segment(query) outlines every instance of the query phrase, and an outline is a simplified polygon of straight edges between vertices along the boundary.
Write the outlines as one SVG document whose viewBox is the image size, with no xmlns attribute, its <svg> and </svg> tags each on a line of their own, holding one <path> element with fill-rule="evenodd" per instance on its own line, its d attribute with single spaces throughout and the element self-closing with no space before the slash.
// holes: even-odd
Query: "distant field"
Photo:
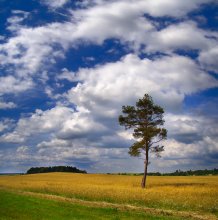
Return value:
<svg viewBox="0 0 218 220">
<path fill-rule="evenodd" d="M 46 199 L 39 193 L 43 193 L 48 200 L 53 198 L 47 194 L 58 195 L 57 197 L 53 197 L 55 201 L 61 200 L 65 197 L 75 199 L 70 203 L 76 203 L 85 206 L 90 206 L 102 208 L 111 207 L 121 209 L 121 205 L 131 205 L 131 207 L 125 206 L 124 210 L 138 210 L 141 214 L 146 212 L 146 207 L 148 212 L 158 215 L 161 213 L 164 215 L 172 215 L 176 220 L 178 216 L 182 219 L 189 219 L 189 217 L 195 219 L 208 219 L 218 219 L 218 191 L 218 176 L 210 176 L 168 177 L 164 176 L 158 177 L 148 177 L 148 188 L 143 190 L 140 187 L 141 176 L 128 176 L 97 174 L 81 174 L 59 173 L 50 173 L 48 174 L 38 174 L 14 176 L 0 176 L 0 186 L 2 192 L 8 192 L 21 196 L 34 196 L 40 199 Z M 22 192 L 35 192 L 27 195 Z M 185 218 L 181 218 L 184 214 Z"/>
</svg>

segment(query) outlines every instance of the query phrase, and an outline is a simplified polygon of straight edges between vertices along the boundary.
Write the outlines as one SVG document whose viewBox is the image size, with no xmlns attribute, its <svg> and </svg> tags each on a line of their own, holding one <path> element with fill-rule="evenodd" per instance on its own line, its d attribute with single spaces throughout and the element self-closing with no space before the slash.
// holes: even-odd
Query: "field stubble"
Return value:
<svg viewBox="0 0 218 220">
<path fill-rule="evenodd" d="M 128 204 L 146 207 L 182 211 L 196 211 L 204 213 L 211 213 L 218 216 L 218 176 L 210 176 L 168 177 L 148 177 L 147 188 L 142 190 L 140 186 L 141 176 L 135 176 L 108 175 L 104 174 L 81 174 L 59 173 L 50 173 L 48 174 L 38 174 L 14 176 L 0 176 L 0 186 L 10 188 L 28 191 L 59 195 L 71 198 L 75 198 L 92 201 L 101 201 L 124 204 Z"/>
</svg>

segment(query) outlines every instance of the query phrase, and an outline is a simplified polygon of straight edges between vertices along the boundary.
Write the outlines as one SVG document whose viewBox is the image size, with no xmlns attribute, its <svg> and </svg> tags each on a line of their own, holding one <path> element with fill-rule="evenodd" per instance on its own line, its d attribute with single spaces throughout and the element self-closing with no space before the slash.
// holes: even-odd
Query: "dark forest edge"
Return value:
<svg viewBox="0 0 218 220">
<path fill-rule="evenodd" d="M 62 172 L 79 173 L 85 173 L 86 175 L 87 171 L 78 169 L 79 168 L 68 166 L 53 166 L 51 167 L 32 167 L 28 170 L 27 170 L 26 174 L 30 174 L 43 173 L 58 172 Z"/>
<path fill-rule="evenodd" d="M 199 176 L 214 175 L 218 175 L 218 169 L 214 168 L 216 169 L 209 170 L 205 169 L 206 170 L 191 170 L 185 171 L 177 170 L 174 172 L 168 173 L 152 172 L 148 173 L 148 176 Z M 143 175 L 143 173 L 106 173 L 109 174 L 124 175 L 128 175 L 139 176 Z"/>
<path fill-rule="evenodd" d="M 177 170 L 174 172 L 169 173 L 151 172 L 148 173 L 148 176 L 201 176 L 214 175 L 218 175 L 218 169 L 214 168 L 216 169 L 208 170 L 209 169 L 201 170 L 191 170 L 185 171 Z M 29 169 L 26 173 L 27 174 L 41 173 L 58 172 L 62 172 L 81 173 L 87 173 L 87 171 L 83 170 L 79 170 L 79 169 L 75 167 L 65 166 L 56 166 L 52 167 L 33 167 Z M 119 172 L 121 173 L 106 173 L 109 175 L 121 175 L 140 176 L 144 174 L 142 173 L 128 173 L 122 172 L 124 173 Z M 0 173 L 0 175 L 21 175 L 25 173 L 23 173 Z M 56 169 L 51 169 L 54 168 Z"/>
</svg>

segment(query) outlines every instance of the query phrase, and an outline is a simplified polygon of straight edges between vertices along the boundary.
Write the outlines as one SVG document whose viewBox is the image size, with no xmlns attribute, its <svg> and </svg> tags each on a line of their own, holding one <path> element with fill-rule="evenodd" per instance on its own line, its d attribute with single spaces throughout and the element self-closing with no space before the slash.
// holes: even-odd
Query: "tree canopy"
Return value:
<svg viewBox="0 0 218 220">
<path fill-rule="evenodd" d="M 27 174 L 43 173 L 54 172 L 64 172 L 81 173 L 88 173 L 84 170 L 81 170 L 75 167 L 67 166 L 55 166 L 51 167 L 34 167 L 30 168 L 27 172 Z"/>
</svg>

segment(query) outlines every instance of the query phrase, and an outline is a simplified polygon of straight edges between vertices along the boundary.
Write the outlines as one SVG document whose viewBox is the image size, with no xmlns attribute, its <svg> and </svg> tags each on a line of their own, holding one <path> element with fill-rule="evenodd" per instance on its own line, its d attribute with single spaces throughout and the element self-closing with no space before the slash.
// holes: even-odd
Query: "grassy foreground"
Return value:
<svg viewBox="0 0 218 220">
<path fill-rule="evenodd" d="M 49 194 L 59 195 L 64 197 L 80 199 L 87 201 L 91 201 L 106 202 L 120 204 L 130 204 L 139 207 L 147 207 L 155 209 L 169 210 L 190 212 L 196 212 L 203 216 L 209 216 L 208 219 L 212 217 L 218 216 L 218 176 L 209 176 L 199 177 L 195 176 L 187 177 L 148 177 L 148 187 L 144 190 L 140 188 L 140 183 L 141 177 L 137 176 L 126 176 L 97 174 L 80 174 L 58 173 L 50 173 L 48 174 L 40 174 L 16 176 L 0 176 L 0 187 L 5 188 L 10 188 L 16 190 L 28 191 Z"/>
<path fill-rule="evenodd" d="M 152 215 L 141 212 L 131 211 L 120 211 L 114 208 L 96 208 L 84 206 L 76 204 L 69 203 L 61 201 L 54 201 L 36 197 L 32 196 L 16 194 L 16 192 L 9 192 L 4 190 L 0 190 L 0 219 L 3 220 L 52 220 L 70 220 L 85 219 L 89 220 L 93 218 L 98 220 L 117 219 L 126 219 L 161 220 L 182 220 L 182 218 L 171 217 Z"/>
</svg>

